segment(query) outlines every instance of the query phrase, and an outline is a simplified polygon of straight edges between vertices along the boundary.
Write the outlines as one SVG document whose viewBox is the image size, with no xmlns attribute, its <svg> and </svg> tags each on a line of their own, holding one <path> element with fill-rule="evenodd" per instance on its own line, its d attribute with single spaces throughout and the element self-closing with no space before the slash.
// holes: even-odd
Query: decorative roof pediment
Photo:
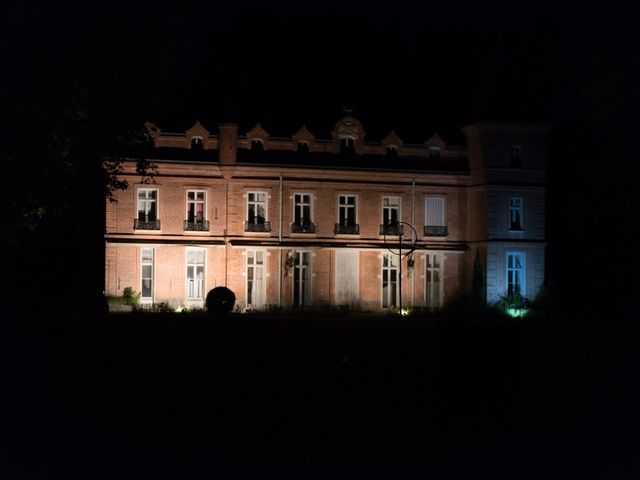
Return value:
<svg viewBox="0 0 640 480">
<path fill-rule="evenodd" d="M 194 137 L 200 137 L 203 139 L 208 139 L 209 133 L 199 121 L 196 121 L 196 123 L 186 131 L 187 140 L 190 141 Z"/>
<path fill-rule="evenodd" d="M 265 142 L 269 138 L 269 134 L 263 129 L 259 122 L 253 128 L 245 134 L 250 143 L 254 139 L 259 139 Z"/>
<path fill-rule="evenodd" d="M 351 116 L 346 116 L 339 120 L 336 124 L 334 130 L 332 134 L 334 138 L 350 138 L 362 140 L 366 133 L 360 121 Z"/>
<path fill-rule="evenodd" d="M 384 147 L 393 146 L 400 147 L 402 144 L 402 139 L 396 134 L 394 130 L 391 130 L 390 132 L 382 141 Z"/>
<path fill-rule="evenodd" d="M 432 135 L 430 139 L 425 142 L 425 146 L 428 148 L 432 148 L 433 147 L 437 148 L 441 150 L 444 150 L 446 146 L 444 142 L 441 138 L 436 132 Z"/>
<path fill-rule="evenodd" d="M 313 143 L 316 137 L 309 131 L 304 124 L 298 131 L 298 132 L 293 135 L 293 142 L 296 143 L 302 142 Z"/>
</svg>

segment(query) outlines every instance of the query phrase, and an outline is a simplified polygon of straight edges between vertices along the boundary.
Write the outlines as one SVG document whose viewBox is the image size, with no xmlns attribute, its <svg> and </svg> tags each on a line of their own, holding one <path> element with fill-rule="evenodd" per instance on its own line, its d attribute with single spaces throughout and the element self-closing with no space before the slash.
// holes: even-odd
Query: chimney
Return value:
<svg viewBox="0 0 640 480">
<path fill-rule="evenodd" d="M 222 123 L 218 125 L 219 133 L 218 149 L 219 153 L 219 160 L 220 166 L 226 166 L 235 165 L 237 152 L 237 133 L 238 125 L 234 123 Z"/>
</svg>

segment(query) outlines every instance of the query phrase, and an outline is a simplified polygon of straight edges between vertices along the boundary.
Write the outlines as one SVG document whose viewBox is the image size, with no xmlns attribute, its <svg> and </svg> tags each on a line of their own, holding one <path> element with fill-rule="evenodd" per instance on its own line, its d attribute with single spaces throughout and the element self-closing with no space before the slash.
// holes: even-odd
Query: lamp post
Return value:
<svg viewBox="0 0 640 480">
<path fill-rule="evenodd" d="M 417 233 L 414 227 L 410 224 L 406 222 L 397 221 L 389 224 L 383 229 L 384 237 L 384 243 L 386 247 L 393 255 L 397 255 L 399 259 L 399 265 L 398 292 L 399 296 L 398 305 L 400 312 L 402 312 L 402 261 L 404 257 L 407 257 L 415 251 L 417 240 Z M 411 241 L 406 247 L 406 253 L 403 254 L 404 225 L 409 227 L 411 235 Z M 392 243 L 386 238 L 389 236 L 397 236 L 397 252 L 391 249 Z"/>
</svg>

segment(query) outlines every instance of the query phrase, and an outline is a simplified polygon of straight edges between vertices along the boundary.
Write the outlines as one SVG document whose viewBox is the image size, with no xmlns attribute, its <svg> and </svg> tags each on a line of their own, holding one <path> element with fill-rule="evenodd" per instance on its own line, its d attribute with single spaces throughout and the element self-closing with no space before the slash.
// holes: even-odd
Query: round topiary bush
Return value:
<svg viewBox="0 0 640 480">
<path fill-rule="evenodd" d="M 236 297 L 232 290 L 226 287 L 220 286 L 209 291 L 206 298 L 206 308 L 210 316 L 217 317 L 225 317 L 229 315 L 234 308 Z"/>
</svg>

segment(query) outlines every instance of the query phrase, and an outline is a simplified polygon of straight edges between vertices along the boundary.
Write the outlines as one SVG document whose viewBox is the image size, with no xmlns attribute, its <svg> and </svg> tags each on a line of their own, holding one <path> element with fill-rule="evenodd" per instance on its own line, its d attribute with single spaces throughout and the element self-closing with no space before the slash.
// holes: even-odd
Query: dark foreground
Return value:
<svg viewBox="0 0 640 480">
<path fill-rule="evenodd" d="M 5 478 L 189 478 L 286 476 L 292 478 L 532 478 L 637 478 L 640 474 L 640 329 L 631 325 L 470 321 L 454 320 L 422 321 L 385 318 L 278 319 L 247 317 L 214 323 L 205 318 L 118 316 L 53 319 L 45 326 L 25 323 L 6 339 L 3 388 Z"/>
</svg>

